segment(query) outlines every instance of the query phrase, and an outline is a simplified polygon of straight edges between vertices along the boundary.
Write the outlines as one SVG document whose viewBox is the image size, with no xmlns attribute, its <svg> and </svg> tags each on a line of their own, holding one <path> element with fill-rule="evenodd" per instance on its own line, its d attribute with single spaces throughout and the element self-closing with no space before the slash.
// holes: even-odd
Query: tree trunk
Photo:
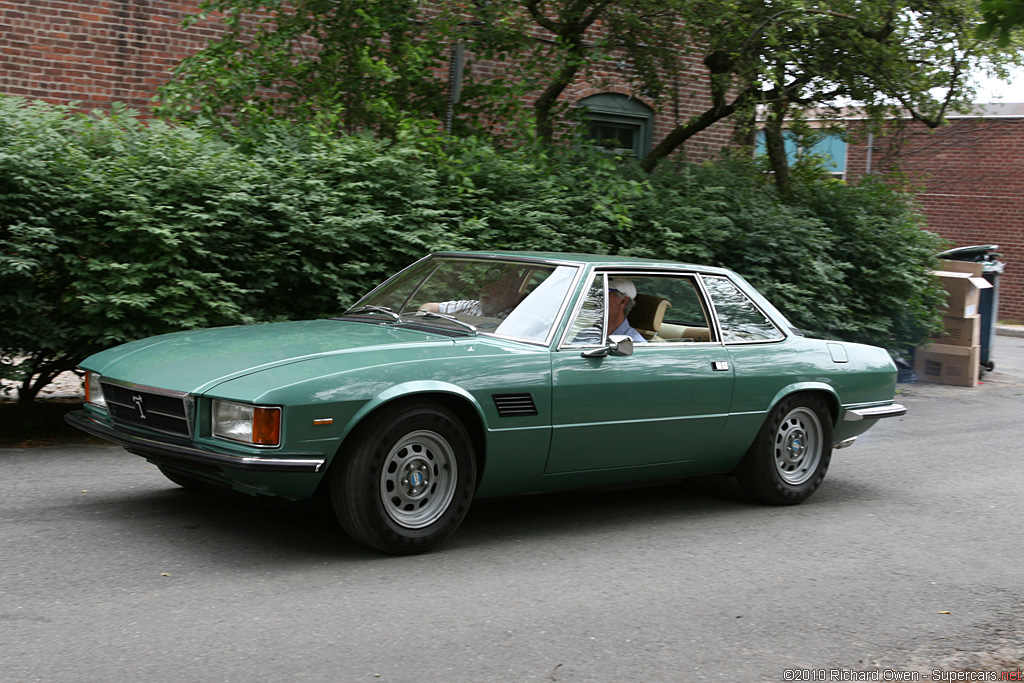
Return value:
<svg viewBox="0 0 1024 683">
<path fill-rule="evenodd" d="M 640 164 L 642 169 L 651 174 L 660 161 L 671 154 L 687 140 L 717 122 L 729 116 L 736 110 L 735 103 L 721 108 L 710 109 L 699 115 L 690 119 L 687 123 L 677 127 L 658 143 Z"/>
<path fill-rule="evenodd" d="M 54 381 L 57 376 L 63 372 L 74 369 L 76 363 L 64 358 L 53 361 L 38 363 L 30 360 L 34 371 L 23 379 L 18 389 L 18 404 L 26 404 L 34 402 L 40 391 Z"/>
<path fill-rule="evenodd" d="M 789 103 L 783 102 L 772 103 L 771 109 L 764 126 L 765 134 L 766 151 L 773 174 L 775 184 L 781 195 L 786 196 L 791 188 L 791 176 L 788 157 L 786 153 L 784 124 Z"/>
<path fill-rule="evenodd" d="M 559 71 L 555 78 L 544 90 L 534 103 L 535 119 L 538 137 L 546 143 L 551 143 L 554 136 L 554 109 L 559 97 L 574 80 L 582 62 L 586 49 L 582 41 L 582 32 L 578 34 L 565 35 L 561 36 L 570 46 L 566 62 Z"/>
<path fill-rule="evenodd" d="M 577 71 L 576 66 L 566 66 L 559 72 L 559 76 L 544 91 L 534 104 L 536 129 L 538 137 L 546 143 L 551 143 L 554 136 L 554 127 L 553 114 L 558 98 L 571 82 Z"/>
</svg>

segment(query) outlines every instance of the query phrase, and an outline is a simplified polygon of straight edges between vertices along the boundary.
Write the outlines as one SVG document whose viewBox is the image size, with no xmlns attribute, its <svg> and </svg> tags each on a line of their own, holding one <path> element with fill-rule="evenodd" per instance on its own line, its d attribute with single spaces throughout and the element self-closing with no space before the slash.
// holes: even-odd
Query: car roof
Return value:
<svg viewBox="0 0 1024 683">
<path fill-rule="evenodd" d="M 632 268 L 686 270 L 695 270 L 700 272 L 725 274 L 733 272 L 724 268 L 663 260 L 627 256 L 586 254 L 555 252 L 525 251 L 447 251 L 434 253 L 434 256 L 503 259 L 510 258 L 552 263 L 615 268 L 615 267 Z"/>
</svg>

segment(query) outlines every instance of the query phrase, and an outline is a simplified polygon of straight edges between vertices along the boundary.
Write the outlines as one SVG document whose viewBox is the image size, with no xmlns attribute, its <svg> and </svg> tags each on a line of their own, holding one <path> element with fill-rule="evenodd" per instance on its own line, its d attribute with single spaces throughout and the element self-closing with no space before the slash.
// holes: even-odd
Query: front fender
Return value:
<svg viewBox="0 0 1024 683">
<path fill-rule="evenodd" d="M 482 424 L 486 424 L 483 410 L 474 396 L 463 388 L 451 383 L 437 380 L 416 380 L 390 386 L 365 402 L 352 416 L 346 425 L 342 433 L 343 440 L 360 424 L 365 417 L 387 403 L 408 396 L 415 396 L 425 394 L 445 394 L 459 397 L 472 406 L 478 418 Z"/>
</svg>

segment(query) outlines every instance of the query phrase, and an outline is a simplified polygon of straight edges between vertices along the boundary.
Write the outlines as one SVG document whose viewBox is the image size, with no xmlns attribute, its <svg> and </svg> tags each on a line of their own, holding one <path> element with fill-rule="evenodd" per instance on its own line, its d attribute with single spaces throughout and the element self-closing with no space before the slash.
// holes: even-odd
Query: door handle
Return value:
<svg viewBox="0 0 1024 683">
<path fill-rule="evenodd" d="M 713 361 L 711 363 L 713 371 L 729 371 L 729 363 L 726 361 Z"/>
</svg>

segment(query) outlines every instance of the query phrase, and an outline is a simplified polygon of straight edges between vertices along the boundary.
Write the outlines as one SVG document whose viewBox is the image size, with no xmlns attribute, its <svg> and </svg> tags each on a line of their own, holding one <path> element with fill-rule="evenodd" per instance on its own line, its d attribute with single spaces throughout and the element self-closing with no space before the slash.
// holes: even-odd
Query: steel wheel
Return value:
<svg viewBox="0 0 1024 683">
<path fill-rule="evenodd" d="M 360 544 L 393 554 L 409 554 L 429 551 L 444 542 L 458 527 L 467 513 L 475 491 L 476 479 L 476 462 L 469 433 L 454 412 L 439 404 L 428 400 L 407 399 L 381 409 L 368 417 L 351 436 L 330 469 L 330 495 L 335 512 L 345 531 Z"/>
<path fill-rule="evenodd" d="M 408 434 L 394 445 L 383 463 L 380 478 L 380 495 L 385 511 L 392 520 L 405 528 L 418 529 L 428 526 L 437 520 L 447 509 L 454 495 L 458 478 L 458 465 L 452 446 L 439 434 L 433 431 L 419 430 Z"/>
<path fill-rule="evenodd" d="M 792 409 L 782 420 L 777 431 L 774 444 L 774 461 L 779 477 L 790 485 L 799 485 L 804 483 L 814 475 L 822 455 L 822 426 L 817 414 L 811 409 L 802 406 Z"/>
<path fill-rule="evenodd" d="M 799 503 L 809 498 L 822 482 L 829 466 L 832 448 L 832 429 L 831 414 L 828 405 L 820 395 L 807 393 L 788 396 L 777 404 L 762 426 L 742 461 L 733 472 L 748 495 L 762 502 L 783 505 Z"/>
</svg>

